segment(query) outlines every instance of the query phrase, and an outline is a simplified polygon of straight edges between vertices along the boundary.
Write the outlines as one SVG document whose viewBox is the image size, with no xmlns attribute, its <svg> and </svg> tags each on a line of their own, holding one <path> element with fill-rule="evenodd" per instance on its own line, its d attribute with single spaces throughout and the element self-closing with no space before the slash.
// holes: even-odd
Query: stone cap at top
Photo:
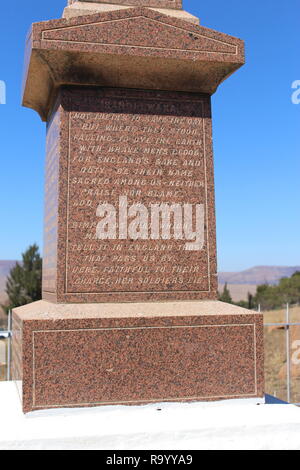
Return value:
<svg viewBox="0 0 300 470">
<path fill-rule="evenodd" d="M 33 24 L 27 39 L 23 91 L 23 105 L 36 110 L 43 120 L 47 120 L 59 89 L 63 85 L 89 86 L 151 90 L 161 90 L 213 94 L 219 85 L 245 62 L 244 53 L 244 43 L 240 39 L 212 30 L 146 7 L 127 7 L 120 9 L 81 16 L 68 19 L 51 20 Z"/>
<path fill-rule="evenodd" d="M 139 6 L 150 7 L 165 8 L 178 9 L 182 9 L 182 0 L 114 0 L 116 1 L 110 0 L 79 0 L 82 2 L 94 3 L 105 4 L 114 4 L 130 6 Z M 71 5 L 78 0 L 68 0 L 68 5 Z"/>
</svg>

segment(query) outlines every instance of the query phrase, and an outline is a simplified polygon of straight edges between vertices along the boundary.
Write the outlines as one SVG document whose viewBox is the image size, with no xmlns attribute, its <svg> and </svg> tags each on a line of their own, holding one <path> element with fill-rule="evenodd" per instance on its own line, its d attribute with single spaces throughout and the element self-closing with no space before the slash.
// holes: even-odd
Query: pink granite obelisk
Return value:
<svg viewBox="0 0 300 470">
<path fill-rule="evenodd" d="M 24 83 L 23 104 L 35 110 L 47 124 L 46 161 L 44 255 L 43 260 L 43 300 L 13 310 L 13 377 L 20 385 L 24 412 L 46 408 L 175 401 L 212 400 L 263 396 L 263 315 L 217 301 L 217 281 L 214 182 L 211 119 L 211 97 L 220 83 L 244 64 L 244 45 L 241 40 L 200 26 L 197 18 L 182 10 L 181 0 L 118 0 L 118 5 L 107 1 L 69 1 L 61 19 L 33 24 L 28 37 Z"/>
</svg>

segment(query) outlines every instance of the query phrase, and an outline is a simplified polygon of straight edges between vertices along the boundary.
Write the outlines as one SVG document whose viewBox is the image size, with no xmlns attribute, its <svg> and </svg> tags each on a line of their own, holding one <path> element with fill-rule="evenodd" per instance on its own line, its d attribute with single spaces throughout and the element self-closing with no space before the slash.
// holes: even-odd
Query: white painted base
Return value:
<svg viewBox="0 0 300 470">
<path fill-rule="evenodd" d="M 0 382 L 0 449 L 24 449 L 28 450 L 49 449 L 66 449 L 141 450 L 151 449 L 155 450 L 240 449 L 300 449 L 300 409 L 292 405 L 256 405 L 262 400 L 246 399 L 204 403 L 165 403 L 140 406 L 110 406 L 80 409 L 66 409 L 38 411 L 23 415 L 20 402 L 15 384 L 11 382 Z"/>
</svg>

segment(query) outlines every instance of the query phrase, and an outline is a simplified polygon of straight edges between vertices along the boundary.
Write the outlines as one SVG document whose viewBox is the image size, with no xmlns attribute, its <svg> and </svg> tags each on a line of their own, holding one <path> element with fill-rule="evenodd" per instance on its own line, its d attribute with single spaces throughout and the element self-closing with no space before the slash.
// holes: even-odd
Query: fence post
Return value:
<svg viewBox="0 0 300 470">
<path fill-rule="evenodd" d="M 11 339 L 12 333 L 12 317 L 11 310 L 9 310 L 8 317 L 8 325 L 7 329 L 8 331 L 8 335 L 7 342 L 8 340 L 7 347 L 7 381 L 10 381 L 11 379 L 11 345 L 12 337 Z"/>
<path fill-rule="evenodd" d="M 290 324 L 290 318 L 289 303 L 287 303 L 286 308 L 286 350 L 287 378 L 287 402 L 291 404 L 291 370 L 290 351 L 290 327 L 289 322 Z"/>
</svg>

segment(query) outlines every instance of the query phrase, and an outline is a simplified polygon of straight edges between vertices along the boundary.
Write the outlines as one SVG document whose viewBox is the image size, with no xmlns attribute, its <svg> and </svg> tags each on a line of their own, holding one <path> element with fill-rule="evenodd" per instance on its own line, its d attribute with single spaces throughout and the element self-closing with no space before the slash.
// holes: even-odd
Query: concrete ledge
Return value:
<svg viewBox="0 0 300 470">
<path fill-rule="evenodd" d="M 23 416 L 15 385 L 11 382 L 1 382 L 0 387 L 0 413 L 2 425 L 0 429 L 0 450 L 9 450 L 54 450 L 58 449 L 65 450 L 107 450 L 172 449 L 176 450 L 221 449 L 300 449 L 299 435 L 300 431 L 300 409 L 290 405 L 256 405 L 262 400 L 232 400 L 224 402 L 204 403 L 164 403 L 141 406 L 115 406 L 80 409 L 65 409 L 46 411 L 36 411 Z"/>
<path fill-rule="evenodd" d="M 149 318 L 162 317 L 193 316 L 217 316 L 240 315 L 255 316 L 260 317 L 259 313 L 237 306 L 218 301 L 188 301 L 166 302 L 157 302 L 117 303 L 92 303 L 78 304 L 74 303 L 62 304 L 57 304 L 42 300 L 13 309 L 16 314 L 21 314 L 23 320 L 60 320 L 90 318 L 138 318 L 145 317 Z"/>
</svg>

